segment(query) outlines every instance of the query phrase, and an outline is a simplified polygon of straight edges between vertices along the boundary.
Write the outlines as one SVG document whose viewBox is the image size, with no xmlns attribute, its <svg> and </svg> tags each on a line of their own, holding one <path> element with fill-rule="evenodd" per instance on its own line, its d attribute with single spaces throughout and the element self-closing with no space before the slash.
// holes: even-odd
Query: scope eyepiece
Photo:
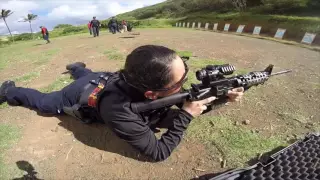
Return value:
<svg viewBox="0 0 320 180">
<path fill-rule="evenodd" d="M 208 72 L 204 69 L 200 70 L 199 69 L 196 73 L 196 78 L 200 81 L 206 77 L 208 76 L 207 73 Z"/>
</svg>

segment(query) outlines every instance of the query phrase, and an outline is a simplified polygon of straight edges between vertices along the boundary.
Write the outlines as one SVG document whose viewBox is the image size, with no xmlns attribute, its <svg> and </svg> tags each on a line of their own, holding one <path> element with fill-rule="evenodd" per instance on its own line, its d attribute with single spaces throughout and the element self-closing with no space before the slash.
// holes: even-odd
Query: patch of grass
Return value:
<svg viewBox="0 0 320 180">
<path fill-rule="evenodd" d="M 4 69 L 7 65 L 7 62 L 2 60 L 0 60 L 0 70 Z"/>
<path fill-rule="evenodd" d="M 320 88 L 320 83 L 312 82 L 307 81 L 307 83 L 309 83 L 314 90 L 319 90 Z"/>
<path fill-rule="evenodd" d="M 113 60 L 117 60 L 121 61 L 125 59 L 124 55 L 116 50 L 117 49 L 111 49 L 104 51 L 104 54 L 109 58 L 107 59 Z"/>
<path fill-rule="evenodd" d="M 58 53 L 61 49 L 59 48 L 53 48 L 55 49 L 50 49 L 46 51 L 43 51 L 43 52 L 32 55 L 32 56 L 35 56 L 30 59 L 33 59 L 32 63 L 38 66 L 42 65 L 48 62 L 52 56 Z"/>
<path fill-rule="evenodd" d="M 189 57 L 193 56 L 193 53 L 190 51 L 176 51 L 176 52 L 180 57 L 185 56 L 185 57 Z"/>
<path fill-rule="evenodd" d="M 309 118 L 306 117 L 300 113 L 296 111 L 294 112 L 278 112 L 277 114 L 284 120 L 292 121 L 293 120 L 303 124 L 306 124 L 308 122 Z"/>
<path fill-rule="evenodd" d="M 8 107 L 9 105 L 6 103 L 4 103 L 0 105 L 0 109 L 3 109 Z"/>
<path fill-rule="evenodd" d="M 32 72 L 27 74 L 26 74 L 20 77 L 14 79 L 15 82 L 29 82 L 34 79 L 40 77 L 40 72 Z"/>
<path fill-rule="evenodd" d="M 234 125 L 231 120 L 225 117 L 221 116 L 211 116 L 203 115 L 198 118 L 194 119 L 189 126 L 187 133 L 187 137 L 193 138 L 199 140 L 203 143 L 210 149 L 216 148 L 222 154 L 220 154 L 227 162 L 227 168 L 233 168 L 245 166 L 248 161 L 257 157 L 261 153 L 265 153 L 270 151 L 280 146 L 285 146 L 287 145 L 285 141 L 281 140 L 283 138 L 275 137 L 265 137 L 255 132 L 253 132 L 240 125 Z"/>
<path fill-rule="evenodd" d="M 233 75 L 238 74 L 236 75 L 241 75 L 249 73 L 249 71 L 245 69 L 236 69 L 236 70 L 233 74 Z"/>
<path fill-rule="evenodd" d="M 73 80 L 68 77 L 70 76 L 65 75 L 65 76 L 57 78 L 53 83 L 46 87 L 40 89 L 39 91 L 45 93 L 47 93 L 60 90 L 67 85 L 73 82 Z"/>
<path fill-rule="evenodd" d="M 183 88 L 187 89 L 191 88 L 191 84 L 193 84 L 191 83 L 198 84 L 202 82 L 197 80 L 195 72 L 191 71 L 190 70 L 188 74 L 187 77 L 188 75 L 188 80 L 183 86 Z"/>
<path fill-rule="evenodd" d="M 16 127 L 10 125 L 0 124 L 0 179 L 9 179 L 7 176 L 7 168 L 4 163 L 3 160 L 5 150 L 6 150 L 19 139 L 20 135 L 19 129 Z"/>
<path fill-rule="evenodd" d="M 226 63 L 220 60 L 208 59 L 191 59 L 188 62 L 188 66 L 189 64 L 190 68 L 194 69 L 199 70 L 206 67 L 208 65 L 221 65 Z"/>
<path fill-rule="evenodd" d="M 9 45 L 0 49 L 0 71 L 10 65 L 14 65 L 16 62 L 20 62 L 21 60 L 26 58 L 27 55 L 28 57 L 28 53 L 25 53 L 30 45 L 29 43 L 24 42 L 22 43 Z"/>
<path fill-rule="evenodd" d="M 61 49 L 62 48 L 57 48 L 45 50 L 40 52 L 34 51 L 30 51 L 29 48 L 32 48 L 32 41 L 30 42 L 20 42 L 17 44 L 13 44 L 4 48 L 0 48 L 0 70 L 4 69 L 4 68 L 16 65 L 18 63 L 25 63 L 29 64 L 32 63 L 36 65 L 42 65 L 48 62 L 52 56 L 58 53 Z"/>
</svg>

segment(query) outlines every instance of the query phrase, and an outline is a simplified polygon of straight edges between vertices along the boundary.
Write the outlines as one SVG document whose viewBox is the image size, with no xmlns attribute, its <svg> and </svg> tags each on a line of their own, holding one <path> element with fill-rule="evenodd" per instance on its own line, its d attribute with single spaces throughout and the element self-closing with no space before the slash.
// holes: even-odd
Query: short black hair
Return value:
<svg viewBox="0 0 320 180">
<path fill-rule="evenodd" d="M 177 56 L 176 52 L 168 48 L 163 46 L 153 45 L 145 45 L 139 47 L 135 49 L 127 56 L 124 68 L 121 72 L 122 72 L 125 77 L 126 81 L 140 90 L 160 89 L 162 88 L 171 82 L 173 78 L 173 74 L 171 70 L 172 62 Z"/>
</svg>

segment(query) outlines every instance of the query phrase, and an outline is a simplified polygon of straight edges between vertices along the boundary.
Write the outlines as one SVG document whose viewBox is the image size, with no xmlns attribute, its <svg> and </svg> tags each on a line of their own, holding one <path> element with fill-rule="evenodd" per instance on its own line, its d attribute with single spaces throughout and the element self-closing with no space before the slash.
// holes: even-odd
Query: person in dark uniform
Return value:
<svg viewBox="0 0 320 180">
<path fill-rule="evenodd" d="M 97 18 L 95 17 L 94 16 L 92 21 L 91 19 L 91 26 L 93 33 L 94 37 L 99 36 L 100 21 L 95 19 Z"/>
<path fill-rule="evenodd" d="M 115 17 L 112 17 L 108 24 L 110 28 L 112 33 L 115 34 L 117 30 L 119 33 L 118 24 L 118 23 Z"/>
<path fill-rule="evenodd" d="M 179 92 L 187 79 L 188 67 L 186 63 L 172 50 L 163 46 L 149 45 L 145 45 L 135 49 L 127 56 L 124 68 L 116 72 L 94 72 L 86 67 L 84 63 L 78 62 L 67 65 L 66 68 L 75 81 L 65 87 L 59 91 L 48 93 L 42 93 L 34 89 L 19 87 L 15 87 L 14 81 L 5 81 L 0 88 L 0 104 L 6 102 L 12 106 L 21 106 L 38 111 L 45 114 L 58 115 L 66 114 L 71 115 L 67 109 L 79 104 L 83 99 L 87 99 L 90 106 L 95 108 L 91 111 L 87 111 L 82 108 L 84 112 L 81 117 L 93 119 L 107 124 L 117 136 L 124 140 L 143 154 L 157 162 L 167 159 L 180 142 L 184 133 L 192 119 L 200 115 L 208 107 L 205 105 L 215 100 L 215 97 L 210 97 L 201 101 L 187 102 L 177 105 L 179 109 L 172 109 L 168 107 L 141 113 L 134 113 L 131 107 L 131 103 L 138 102 L 142 102 L 146 100 L 153 100 L 171 95 Z M 229 100 L 232 102 L 240 100 L 243 94 L 243 88 L 238 88 L 228 92 Z M 167 132 L 163 134 L 161 138 L 157 139 L 154 133 L 155 128 L 166 128 Z M 91 90 L 87 91 L 90 85 L 94 86 Z M 101 81 L 95 81 L 100 78 Z"/>
</svg>

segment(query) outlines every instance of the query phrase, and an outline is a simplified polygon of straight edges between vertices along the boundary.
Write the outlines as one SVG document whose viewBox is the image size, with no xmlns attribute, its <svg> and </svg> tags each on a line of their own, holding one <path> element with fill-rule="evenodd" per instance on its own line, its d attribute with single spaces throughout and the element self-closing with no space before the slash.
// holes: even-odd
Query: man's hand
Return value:
<svg viewBox="0 0 320 180">
<path fill-rule="evenodd" d="M 208 104 L 215 100 L 217 98 L 212 96 L 213 97 L 209 97 L 209 98 L 198 101 L 194 101 L 192 102 L 186 101 L 183 106 L 182 109 L 189 113 L 190 114 L 194 117 L 201 115 L 203 111 L 207 109 L 206 103 L 207 104 Z"/>
<path fill-rule="evenodd" d="M 205 105 L 209 104 L 217 98 L 213 96 L 203 100 L 190 102 L 188 101 L 185 102 L 182 108 L 183 109 L 189 113 L 194 117 L 196 117 L 202 114 L 203 111 L 207 109 L 207 106 Z M 228 92 L 227 96 L 229 97 L 228 101 L 231 102 L 236 102 L 240 101 L 244 93 L 244 88 L 242 87 L 238 87 L 240 88 L 235 88 Z"/>
<path fill-rule="evenodd" d="M 240 88 L 235 88 L 230 91 L 229 90 L 227 95 L 229 98 L 229 100 L 227 101 L 232 102 L 239 102 L 241 100 L 244 93 L 244 88 L 242 87 L 238 87 Z"/>
</svg>

